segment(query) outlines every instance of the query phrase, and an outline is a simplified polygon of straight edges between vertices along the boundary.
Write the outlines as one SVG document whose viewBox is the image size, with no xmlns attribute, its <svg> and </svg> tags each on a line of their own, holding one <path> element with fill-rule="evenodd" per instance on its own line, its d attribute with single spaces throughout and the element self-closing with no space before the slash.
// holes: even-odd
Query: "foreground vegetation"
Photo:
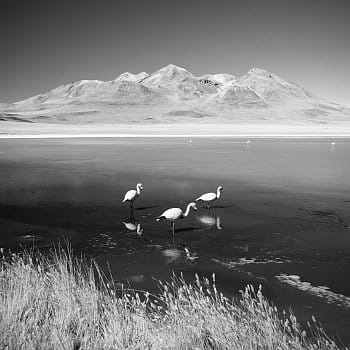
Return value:
<svg viewBox="0 0 350 350">
<path fill-rule="evenodd" d="M 198 349 L 341 349 L 327 337 L 320 326 L 313 320 L 307 332 L 301 330 L 295 317 L 291 314 L 280 320 L 276 308 L 270 305 L 260 292 L 248 286 L 240 299 L 229 300 L 216 290 L 214 276 L 212 281 L 197 279 L 195 284 L 188 284 L 181 278 L 175 279 L 169 284 L 161 284 L 160 296 L 153 296 L 146 293 L 139 294 L 134 291 L 117 291 L 112 283 L 108 283 L 95 265 L 73 258 L 71 253 L 63 250 L 53 251 L 49 257 L 30 253 L 3 258 L 1 263 L 0 278 L 0 349 Z"/>
</svg>

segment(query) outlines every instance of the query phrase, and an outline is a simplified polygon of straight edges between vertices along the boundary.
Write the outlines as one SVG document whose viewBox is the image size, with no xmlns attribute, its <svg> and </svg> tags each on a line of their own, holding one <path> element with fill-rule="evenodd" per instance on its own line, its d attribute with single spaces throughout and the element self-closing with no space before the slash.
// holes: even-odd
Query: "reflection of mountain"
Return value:
<svg viewBox="0 0 350 350">
<path fill-rule="evenodd" d="M 1 104 L 0 109 L 0 120 L 65 123 L 138 122 L 198 121 L 215 122 L 221 119 L 227 121 L 254 119 L 305 120 L 316 123 L 320 123 L 338 120 L 349 120 L 350 109 L 326 101 L 315 96 L 297 84 L 286 80 L 275 74 L 262 69 L 253 68 L 240 78 L 227 73 L 217 74 L 208 74 L 197 77 L 185 69 L 171 64 L 150 74 L 144 72 L 136 74 L 127 72 L 110 81 L 92 80 L 83 80 L 60 86 L 52 90 L 13 104 Z"/>
<path fill-rule="evenodd" d="M 207 214 L 202 214 L 204 215 L 200 215 L 196 216 L 196 219 L 204 226 L 208 228 L 211 228 L 215 226 L 218 230 L 220 230 L 224 227 L 222 227 L 222 222 L 220 216 L 214 216 Z"/>
</svg>

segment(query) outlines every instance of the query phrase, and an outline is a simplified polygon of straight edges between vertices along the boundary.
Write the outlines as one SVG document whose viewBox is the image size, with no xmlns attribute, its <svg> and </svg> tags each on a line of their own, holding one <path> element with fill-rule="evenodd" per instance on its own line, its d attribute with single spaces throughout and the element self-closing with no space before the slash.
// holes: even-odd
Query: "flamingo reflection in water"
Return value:
<svg viewBox="0 0 350 350">
<path fill-rule="evenodd" d="M 222 221 L 220 217 L 221 216 L 213 216 L 208 214 L 204 214 L 202 215 L 196 216 L 196 219 L 204 226 L 208 228 L 211 228 L 215 226 L 218 230 L 222 230 L 223 226 L 222 225 Z"/>
<path fill-rule="evenodd" d="M 130 216 L 128 221 L 123 221 L 123 223 L 126 229 L 130 230 L 128 231 L 137 232 L 135 233 L 139 236 L 141 236 L 143 232 L 143 230 L 139 221 L 137 221 L 133 215 L 133 212 L 131 212 Z"/>
</svg>

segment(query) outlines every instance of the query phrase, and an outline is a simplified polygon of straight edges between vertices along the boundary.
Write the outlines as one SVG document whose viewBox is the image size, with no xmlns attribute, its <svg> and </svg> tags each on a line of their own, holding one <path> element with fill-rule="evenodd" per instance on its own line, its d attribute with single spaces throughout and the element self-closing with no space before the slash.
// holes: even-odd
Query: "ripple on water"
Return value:
<svg viewBox="0 0 350 350">
<path fill-rule="evenodd" d="M 332 291 L 326 286 L 313 286 L 310 282 L 302 281 L 299 275 L 293 275 L 282 274 L 275 276 L 280 282 L 284 283 L 303 291 L 323 299 L 330 304 L 335 304 L 342 307 L 350 308 L 350 297 L 340 294 L 336 293 Z"/>
<path fill-rule="evenodd" d="M 271 259 L 266 259 L 260 258 L 262 259 L 254 258 L 247 258 L 244 257 L 240 258 L 236 261 L 231 261 L 225 262 L 220 260 L 214 259 L 212 260 L 228 268 L 235 268 L 239 266 L 242 266 L 250 264 L 280 264 L 287 263 L 291 262 L 288 260 L 284 260 L 279 258 Z"/>
<path fill-rule="evenodd" d="M 144 276 L 143 274 L 140 274 L 136 275 L 130 275 L 127 277 L 127 281 L 129 281 L 133 283 L 142 283 L 144 280 Z"/>
<path fill-rule="evenodd" d="M 43 237 L 39 235 L 26 234 L 28 235 L 23 235 L 19 236 L 19 240 L 23 242 L 27 242 L 29 243 L 42 241 Z"/>
</svg>

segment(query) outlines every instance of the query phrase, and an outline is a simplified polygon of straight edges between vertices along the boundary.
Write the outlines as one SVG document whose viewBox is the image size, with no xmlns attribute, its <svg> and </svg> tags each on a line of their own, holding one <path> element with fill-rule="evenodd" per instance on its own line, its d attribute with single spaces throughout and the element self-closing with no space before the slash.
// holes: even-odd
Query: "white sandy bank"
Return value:
<svg viewBox="0 0 350 350">
<path fill-rule="evenodd" d="M 60 124 L 28 123 L 11 122 L 7 121 L 5 122 L 0 122 L 0 138 L 38 138 L 105 137 L 227 137 L 250 138 L 270 138 L 287 137 L 296 138 L 323 137 L 346 138 L 350 137 L 350 123 L 332 124 L 309 124 L 305 123 L 293 124 L 246 123 L 218 124 L 115 124 L 74 125 Z"/>
</svg>

